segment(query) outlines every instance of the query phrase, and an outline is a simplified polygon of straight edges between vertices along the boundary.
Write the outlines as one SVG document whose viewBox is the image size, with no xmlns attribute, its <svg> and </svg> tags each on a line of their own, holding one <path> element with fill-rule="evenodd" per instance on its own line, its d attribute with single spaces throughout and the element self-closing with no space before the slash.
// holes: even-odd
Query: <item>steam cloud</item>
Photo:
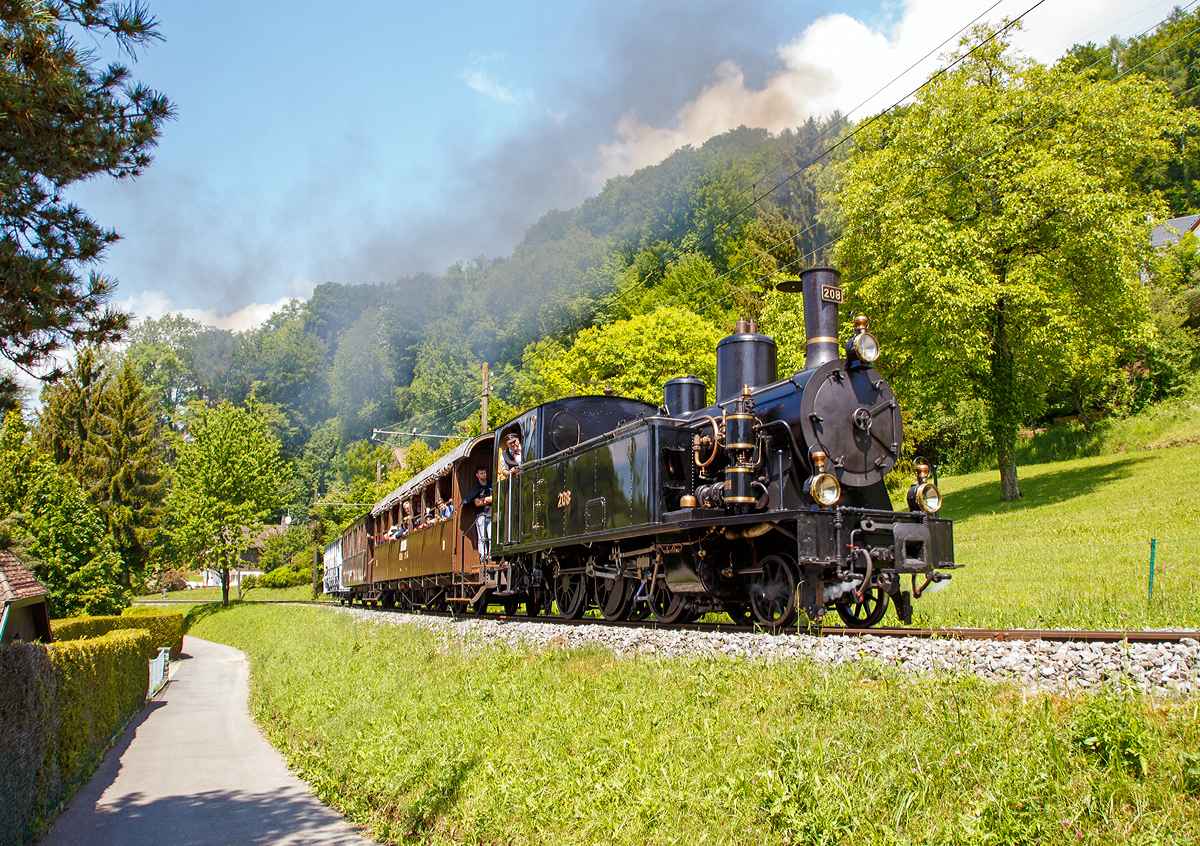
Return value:
<svg viewBox="0 0 1200 846">
<path fill-rule="evenodd" d="M 147 315 L 183 306 L 205 322 L 245 329 L 287 300 L 288 280 L 336 281 L 349 284 L 386 282 L 420 272 L 440 273 L 452 261 L 508 254 L 530 224 L 549 209 L 570 207 L 601 188 L 605 179 L 655 163 L 683 144 L 699 144 L 713 135 L 742 124 L 778 131 L 837 109 L 850 110 L 989 5 L 991 0 L 907 0 L 898 19 L 869 24 L 842 13 L 822 15 L 821 7 L 799 8 L 779 0 L 641 3 L 617 0 L 589 7 L 566 38 L 555 30 L 565 74 L 539 82 L 536 91 L 521 93 L 488 61 L 477 56 L 461 75 L 462 82 L 492 102 L 520 110 L 521 127 L 480 152 L 470 126 L 447 127 L 442 143 L 452 176 L 432 179 L 418 170 L 384 194 L 374 189 L 375 165 L 388 155 L 380 141 L 349 134 L 338 149 L 313 151 L 312 165 L 285 198 L 246 197 L 194 177 L 153 169 L 127 192 L 127 214 L 114 225 L 130 237 L 112 252 L 125 291 L 142 290 L 127 303 Z M 1014 39 L 1031 57 L 1050 62 L 1075 41 L 1104 40 L 1114 31 L 1129 33 L 1153 24 L 1166 13 L 1164 5 L 1122 22 L 1119 0 L 1099 0 L 1086 6 L 1046 4 L 1027 19 L 1027 31 Z M 939 63 L 935 55 L 853 115 L 860 120 L 916 87 Z M 1020 14 L 1028 7 L 1006 0 L 988 18 Z M 433 185 L 433 190 L 415 193 L 415 184 Z"/>
</svg>

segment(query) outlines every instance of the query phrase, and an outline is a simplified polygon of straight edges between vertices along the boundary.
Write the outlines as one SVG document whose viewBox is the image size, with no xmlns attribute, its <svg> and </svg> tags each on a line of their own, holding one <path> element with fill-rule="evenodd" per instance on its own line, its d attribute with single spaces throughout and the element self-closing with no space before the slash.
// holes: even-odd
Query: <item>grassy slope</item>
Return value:
<svg viewBox="0 0 1200 846">
<path fill-rule="evenodd" d="M 1200 803 L 1185 790 L 1200 791 L 1200 763 L 1184 756 L 1200 742 L 1195 706 L 1113 694 L 1069 700 L 1034 697 L 969 678 L 904 679 L 893 670 L 868 663 L 835 668 L 797 663 L 766 665 L 719 659 L 679 661 L 613 657 L 604 651 L 530 653 L 499 649 L 468 652 L 415 628 L 360 623 L 328 609 L 245 605 L 227 609 L 199 608 L 192 634 L 242 647 L 252 655 L 252 713 L 318 794 L 381 838 L 424 843 L 745 843 L 964 844 L 993 843 L 1193 843 L 1200 839 Z M 1139 753 L 1149 771 L 1140 775 Z"/>
<path fill-rule="evenodd" d="M 256 587 L 243 592 L 243 601 L 265 601 L 274 600 L 295 601 L 312 599 L 312 585 L 306 584 L 285 588 L 274 588 Z M 200 601 L 222 599 L 222 590 L 218 586 L 180 591 L 168 592 L 167 599 L 175 599 Z M 161 599 L 161 593 L 151 594 L 139 598 L 147 600 Z M 230 598 L 232 602 L 237 599 L 237 589 L 233 586 L 230 590 Z"/>
<path fill-rule="evenodd" d="M 947 590 L 919 599 L 914 623 L 930 625 L 1072 626 L 1087 627 L 1200 626 L 1200 446 L 1182 446 L 1021 467 L 1022 500 L 1006 503 L 999 501 L 997 474 L 994 470 L 940 480 L 946 503 L 942 516 L 954 519 L 956 558 L 967 567 L 957 572 Z M 1146 607 L 1150 538 L 1157 538 L 1154 605 Z"/>
</svg>

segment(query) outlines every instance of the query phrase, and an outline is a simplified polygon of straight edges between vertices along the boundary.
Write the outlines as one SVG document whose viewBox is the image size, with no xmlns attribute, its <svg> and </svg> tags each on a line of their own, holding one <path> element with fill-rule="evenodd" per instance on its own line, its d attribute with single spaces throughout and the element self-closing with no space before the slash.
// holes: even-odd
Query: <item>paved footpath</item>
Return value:
<svg viewBox="0 0 1200 846">
<path fill-rule="evenodd" d="M 314 844 L 318 846 L 364 846 L 373 842 L 358 834 L 340 815 L 309 793 L 306 784 L 288 771 L 282 755 L 270 745 L 250 718 L 247 709 L 248 662 L 237 649 L 188 636 L 184 642 L 185 659 L 177 664 L 171 682 L 134 720 L 88 782 L 71 799 L 68 807 L 37 842 L 37 846 L 174 846 L 277 844 Z"/>
</svg>

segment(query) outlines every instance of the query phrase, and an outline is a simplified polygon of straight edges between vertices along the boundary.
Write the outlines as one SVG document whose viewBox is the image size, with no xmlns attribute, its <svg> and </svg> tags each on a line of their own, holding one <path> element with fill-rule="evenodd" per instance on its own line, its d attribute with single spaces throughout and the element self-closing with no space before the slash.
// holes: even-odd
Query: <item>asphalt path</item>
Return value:
<svg viewBox="0 0 1200 846">
<path fill-rule="evenodd" d="M 176 665 L 170 684 L 137 716 L 91 778 L 71 799 L 67 808 L 37 842 L 37 846 L 179 846 L 274 844 L 315 844 L 335 846 L 363 846 L 374 843 L 358 833 L 333 810 L 323 803 L 287 768 L 282 755 L 269 744 L 249 716 L 247 708 L 248 661 L 240 650 L 188 636 L 184 642 L 185 658 Z"/>
</svg>

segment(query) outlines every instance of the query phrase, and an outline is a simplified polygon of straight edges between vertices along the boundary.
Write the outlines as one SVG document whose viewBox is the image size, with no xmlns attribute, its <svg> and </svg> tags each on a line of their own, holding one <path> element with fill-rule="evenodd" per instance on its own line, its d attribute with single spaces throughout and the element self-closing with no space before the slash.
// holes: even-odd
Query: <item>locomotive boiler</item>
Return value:
<svg viewBox="0 0 1200 846">
<path fill-rule="evenodd" d="M 775 630 L 792 625 L 801 613 L 816 623 L 832 608 L 847 626 L 875 626 L 893 602 L 900 620 L 911 622 L 912 600 L 950 577 L 954 568 L 952 523 L 939 517 L 941 497 L 921 461 L 904 510 L 894 511 L 883 480 L 901 456 L 903 429 L 900 408 L 888 383 L 872 366 L 880 351 L 864 317 L 855 317 L 853 332 L 844 342 L 837 337 L 842 290 L 836 270 L 815 267 L 793 284 L 802 295 L 807 337 L 804 370 L 779 379 L 775 342 L 744 321 L 717 345 L 716 383 L 711 403 L 705 383 L 690 374 L 667 381 L 662 406 L 610 396 L 571 397 L 545 403 L 470 443 L 378 504 L 367 518 L 361 569 L 337 591 L 346 598 L 439 607 L 453 602 L 484 614 L 492 604 L 577 618 L 595 606 L 604 618 L 678 622 L 716 611 Z M 478 465 L 495 473 L 491 560 L 479 561 L 469 503 L 444 528 L 426 527 L 400 541 L 372 542 L 371 537 L 414 510 L 402 500 L 463 491 Z M 508 474 L 499 457 L 510 432 L 524 443 L 520 466 Z M 430 556 L 412 558 L 411 550 L 420 532 L 440 531 Z M 375 570 L 378 560 L 393 561 L 384 579 Z"/>
</svg>

